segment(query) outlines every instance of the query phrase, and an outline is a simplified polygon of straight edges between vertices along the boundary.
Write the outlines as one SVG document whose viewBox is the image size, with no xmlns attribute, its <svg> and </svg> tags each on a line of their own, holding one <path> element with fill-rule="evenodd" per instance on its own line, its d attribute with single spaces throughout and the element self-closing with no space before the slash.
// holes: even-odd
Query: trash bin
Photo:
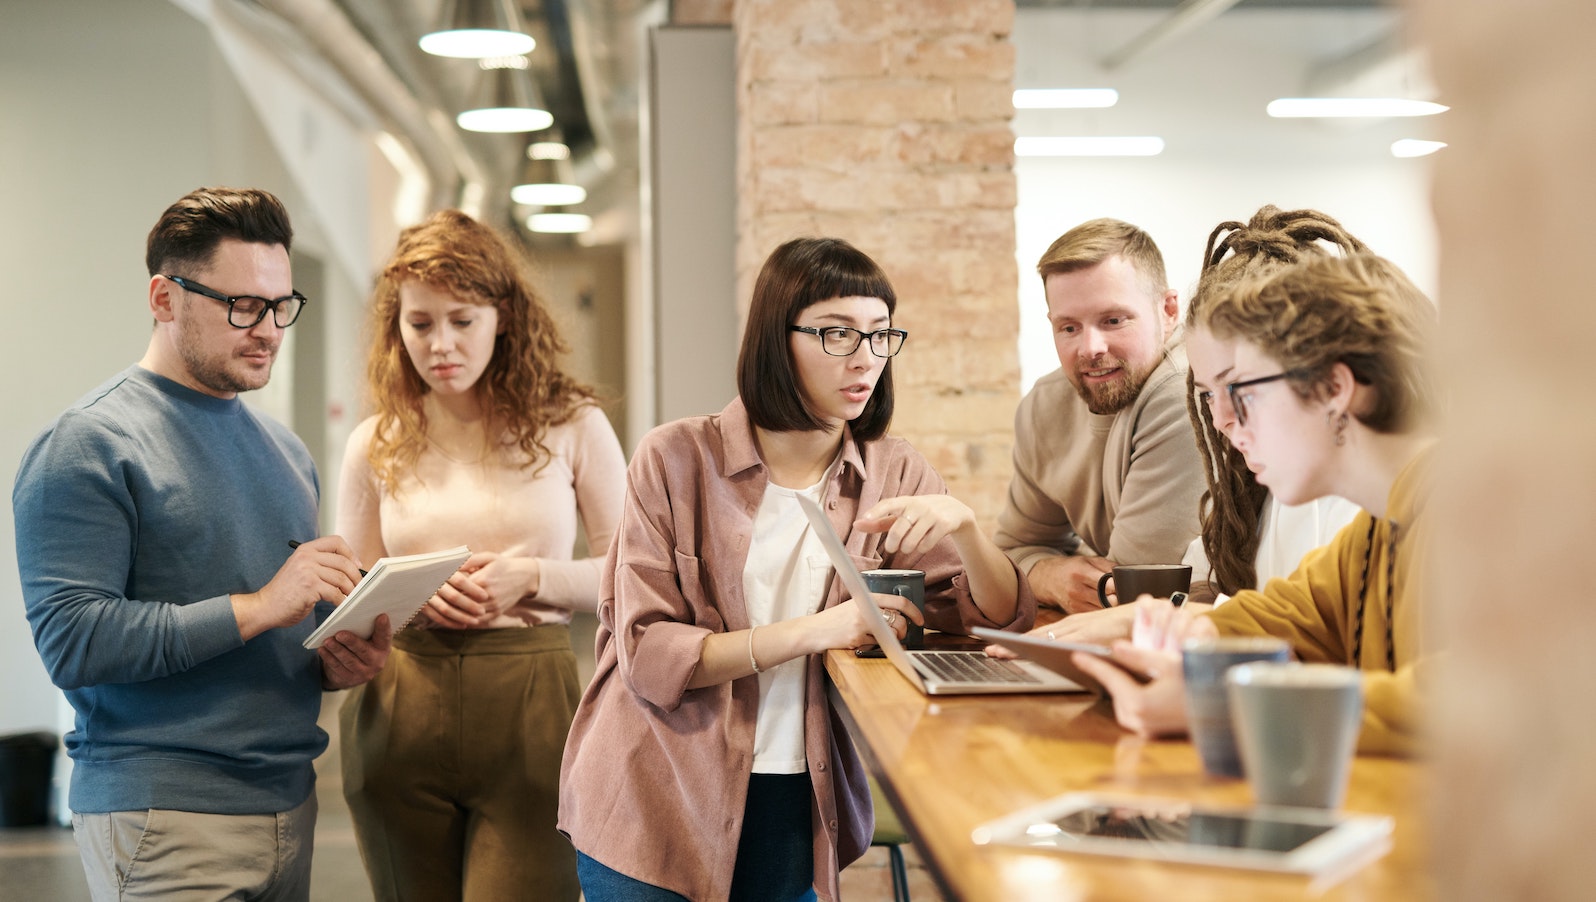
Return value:
<svg viewBox="0 0 1596 902">
<path fill-rule="evenodd" d="M 58 744 L 58 737 L 49 731 L 0 736 L 0 827 L 42 826 L 48 823 L 54 761 Z"/>
</svg>

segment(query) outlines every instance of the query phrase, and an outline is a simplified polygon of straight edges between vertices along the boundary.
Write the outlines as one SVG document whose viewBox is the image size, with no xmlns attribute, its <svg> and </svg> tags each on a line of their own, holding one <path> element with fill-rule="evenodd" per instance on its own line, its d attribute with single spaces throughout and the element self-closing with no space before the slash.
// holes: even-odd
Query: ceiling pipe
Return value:
<svg viewBox="0 0 1596 902">
<path fill-rule="evenodd" d="M 1307 74 L 1304 84 L 1305 96 L 1396 97 L 1417 100 L 1435 100 L 1439 93 L 1429 73 L 1428 60 L 1422 48 L 1407 43 L 1398 29 L 1393 28 L 1368 44 L 1340 57 L 1319 61 Z"/>
<path fill-rule="evenodd" d="M 486 180 L 481 164 L 459 139 L 448 116 L 444 128 L 437 127 L 438 116 L 420 103 L 333 0 L 257 0 L 259 6 L 273 13 L 296 30 L 301 38 L 346 79 L 401 141 L 411 148 L 429 180 L 429 209 L 459 206 L 464 198 L 483 195 Z"/>
<path fill-rule="evenodd" d="M 1140 56 L 1151 52 L 1225 12 L 1240 0 L 1185 0 L 1169 16 L 1104 57 L 1101 62 L 1103 69 L 1111 71 L 1120 68 Z"/>
</svg>

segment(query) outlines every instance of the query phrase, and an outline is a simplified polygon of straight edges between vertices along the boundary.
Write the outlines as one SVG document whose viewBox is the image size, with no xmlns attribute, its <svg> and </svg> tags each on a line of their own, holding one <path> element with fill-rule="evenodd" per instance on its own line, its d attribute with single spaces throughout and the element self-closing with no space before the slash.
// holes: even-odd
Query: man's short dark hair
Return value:
<svg viewBox="0 0 1596 902">
<path fill-rule="evenodd" d="M 280 246 L 290 251 L 293 232 L 286 209 L 274 195 L 262 189 L 198 188 L 167 207 L 147 237 L 146 264 L 150 276 L 165 273 L 187 274 L 209 265 L 220 242 L 225 239 Z"/>
<path fill-rule="evenodd" d="M 836 238 L 799 238 L 781 245 L 769 256 L 757 278 L 737 366 L 738 391 L 753 425 L 772 431 L 797 431 L 823 428 L 823 424 L 806 408 L 791 351 L 791 327 L 804 309 L 816 303 L 841 297 L 873 297 L 885 302 L 889 315 L 895 310 L 896 296 L 884 272 L 870 257 L 847 242 Z M 849 424 L 856 441 L 874 440 L 886 433 L 894 409 L 892 367 L 889 360 L 861 414 Z"/>
</svg>

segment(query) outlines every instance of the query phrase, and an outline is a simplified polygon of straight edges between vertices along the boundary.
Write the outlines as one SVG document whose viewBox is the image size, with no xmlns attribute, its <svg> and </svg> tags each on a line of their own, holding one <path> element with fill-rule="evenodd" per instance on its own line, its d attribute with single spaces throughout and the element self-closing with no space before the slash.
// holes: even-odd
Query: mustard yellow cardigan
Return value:
<svg viewBox="0 0 1596 902">
<path fill-rule="evenodd" d="M 1427 650 L 1422 627 L 1424 596 L 1421 586 L 1426 532 L 1423 516 L 1434 446 L 1420 453 L 1401 470 L 1392 487 L 1384 519 L 1362 511 L 1330 543 L 1307 554 L 1291 577 L 1271 579 L 1260 591 L 1241 591 L 1208 615 L 1222 635 L 1272 635 L 1287 639 L 1301 661 L 1347 664 L 1364 670 L 1365 712 L 1358 750 L 1363 753 L 1410 755 L 1418 752 L 1418 668 Z"/>
</svg>

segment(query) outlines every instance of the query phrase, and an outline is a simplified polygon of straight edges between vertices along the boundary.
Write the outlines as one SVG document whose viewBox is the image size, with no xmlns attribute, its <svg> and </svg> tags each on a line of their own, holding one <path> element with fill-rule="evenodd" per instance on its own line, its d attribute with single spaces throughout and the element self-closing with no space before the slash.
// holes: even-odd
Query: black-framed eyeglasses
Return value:
<svg viewBox="0 0 1596 902">
<path fill-rule="evenodd" d="M 1286 379 L 1303 378 L 1312 374 L 1299 370 L 1289 370 L 1277 374 L 1225 384 L 1226 393 L 1236 417 L 1237 424 L 1243 427 L 1247 424 L 1252 393 L 1239 391 L 1241 390 Z"/>
<path fill-rule="evenodd" d="M 241 329 L 254 328 L 270 312 L 277 327 L 286 329 L 296 321 L 308 299 L 296 290 L 289 295 L 274 299 L 267 299 L 254 296 L 228 296 L 191 279 L 166 274 L 165 277 L 186 290 L 226 304 L 229 308 L 228 321 L 231 326 Z"/>
<path fill-rule="evenodd" d="M 877 357 L 891 358 L 901 350 L 908 334 L 906 330 L 891 328 L 868 332 L 847 327 L 812 327 L 792 325 L 789 330 L 820 336 L 824 352 L 832 356 L 846 357 L 854 354 L 862 342 L 868 338 L 871 352 Z"/>
</svg>

